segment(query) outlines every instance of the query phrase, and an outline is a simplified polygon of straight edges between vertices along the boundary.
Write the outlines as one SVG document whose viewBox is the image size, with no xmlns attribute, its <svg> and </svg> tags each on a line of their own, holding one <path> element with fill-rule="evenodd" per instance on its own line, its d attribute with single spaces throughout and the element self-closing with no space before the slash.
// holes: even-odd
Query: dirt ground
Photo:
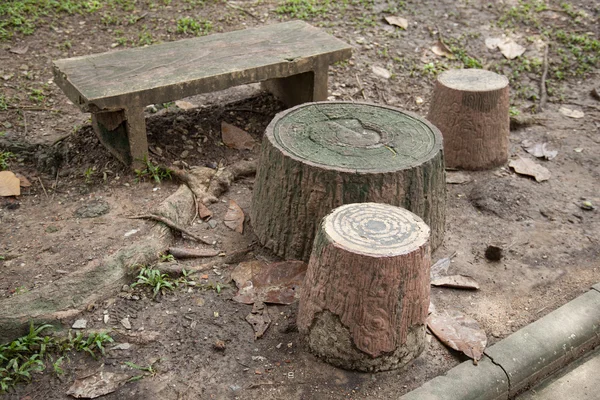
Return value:
<svg viewBox="0 0 600 400">
<path fill-rule="evenodd" d="M 274 1 L 112 0 L 96 11 L 58 12 L 39 17 L 32 35 L 18 33 L 0 42 L 0 85 L 5 107 L 0 106 L 0 150 L 15 153 L 9 169 L 27 177 L 32 184 L 18 199 L 0 197 L 0 299 L 35 290 L 143 237 L 153 223 L 127 218 L 150 209 L 176 190 L 177 182 L 140 182 L 99 144 L 89 124 L 89 114 L 82 114 L 52 82 L 51 60 L 191 37 L 175 28 L 183 15 L 212 22 L 212 32 L 236 30 L 300 17 L 353 45 L 353 59 L 330 68 L 330 99 L 381 102 L 426 116 L 436 73 L 448 68 L 466 66 L 477 60 L 480 66 L 506 74 L 511 80 L 511 158 L 534 158 L 523 150 L 522 141 L 544 142 L 559 155 L 550 161 L 535 160 L 552 172 L 549 180 L 539 183 L 506 167 L 490 171 L 467 172 L 470 182 L 448 185 L 446 234 L 444 243 L 433 255 L 434 261 L 457 252 L 449 271 L 472 276 L 482 286 L 477 292 L 432 288 L 432 300 L 438 310 L 456 308 L 478 320 L 492 344 L 565 303 L 600 281 L 600 216 L 597 210 L 582 209 L 584 200 L 600 207 L 600 102 L 589 91 L 600 86 L 598 69 L 599 7 L 593 0 L 577 1 L 367 1 L 316 2 L 303 14 L 283 6 L 309 4 L 305 1 Z M 235 264 L 211 270 L 202 282 L 226 285 L 220 293 L 206 288 L 187 287 L 153 300 L 142 288 L 124 288 L 119 295 L 93 305 L 82 314 L 91 329 L 110 329 L 117 343 L 131 343 L 129 350 L 110 349 L 98 362 L 86 355 L 73 354 L 59 377 L 48 369 L 4 396 L 11 399 L 62 399 L 75 378 L 100 369 L 138 375 L 123 362 L 154 366 L 157 374 L 126 384 L 105 398 L 216 399 L 330 399 L 393 398 L 407 392 L 465 360 L 428 334 L 428 347 L 421 357 L 402 370 L 373 374 L 339 370 L 312 357 L 294 325 L 297 306 L 267 306 L 272 323 L 264 337 L 254 341 L 253 329 L 244 319 L 252 307 L 231 301 L 236 290 L 228 278 Z M 158 105 L 146 114 L 152 162 L 167 166 L 174 163 L 218 167 L 243 159 L 256 159 L 259 151 L 236 151 L 221 144 L 220 125 L 223 120 L 247 131 L 258 140 L 282 104 L 253 86 L 185 99 L 199 107 L 184 111 L 172 104 Z M 190 230 L 215 239 L 221 250 L 231 252 L 254 243 L 250 220 L 242 236 L 221 223 L 231 198 L 249 215 L 253 178 L 245 178 L 235 183 L 212 208 L 216 227 L 197 220 Z M 505 34 L 526 47 L 525 55 L 510 61 L 485 45 L 485 39 Z M 558 31 L 572 33 L 595 42 L 577 58 L 575 39 L 565 42 Z M 452 60 L 430 51 L 440 35 L 458 57 Z M 545 64 L 547 68 L 548 105 L 540 112 L 539 85 Z M 504 248 L 504 257 L 498 262 L 487 261 L 483 254 L 490 243 Z M 84 219 L 78 213 L 96 204 L 109 205 L 106 214 Z M 383 17 L 396 15 L 408 19 L 406 31 L 388 24 Z M 276 259 L 266 251 L 256 246 L 246 259 Z M 373 73 L 372 66 L 383 67 L 393 74 L 387 79 Z M 567 117 L 561 107 L 583 112 L 583 118 Z M 133 327 L 128 332 L 117 322 L 128 315 Z M 544 62 L 544 42 L 552 44 Z M 225 350 L 215 348 L 216 341 L 225 341 Z M 180 240 L 180 244 L 196 247 L 196 242 Z M 25 54 L 10 52 L 27 45 Z"/>
</svg>

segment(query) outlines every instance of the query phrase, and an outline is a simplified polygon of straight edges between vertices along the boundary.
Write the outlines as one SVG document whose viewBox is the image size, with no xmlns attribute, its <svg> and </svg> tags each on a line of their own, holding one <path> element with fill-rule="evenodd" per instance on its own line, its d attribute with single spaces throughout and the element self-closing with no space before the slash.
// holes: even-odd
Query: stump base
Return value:
<svg viewBox="0 0 600 400">
<path fill-rule="evenodd" d="M 425 335 L 426 325 L 415 325 L 408 330 L 405 344 L 394 351 L 375 358 L 361 351 L 354 345 L 349 329 L 342 325 L 339 317 L 328 311 L 324 311 L 315 316 L 313 327 L 307 337 L 308 344 L 312 352 L 328 363 L 340 368 L 365 372 L 377 372 L 400 368 L 408 364 L 421 354 L 425 347 L 425 343 L 422 339 Z"/>
</svg>

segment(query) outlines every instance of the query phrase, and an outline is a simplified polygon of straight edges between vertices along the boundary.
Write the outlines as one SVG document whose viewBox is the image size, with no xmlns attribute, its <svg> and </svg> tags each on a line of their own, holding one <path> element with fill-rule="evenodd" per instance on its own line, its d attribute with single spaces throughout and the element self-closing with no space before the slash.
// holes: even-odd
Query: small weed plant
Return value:
<svg viewBox="0 0 600 400">
<path fill-rule="evenodd" d="M 172 178 L 170 169 L 153 164 L 146 156 L 142 161 L 144 165 L 144 167 L 140 169 L 135 169 L 136 179 L 138 182 L 149 178 L 153 179 L 156 183 L 160 183 L 163 180 Z"/>
<path fill-rule="evenodd" d="M 15 158 L 16 157 L 13 153 L 6 151 L 0 151 L 0 170 L 5 170 L 9 169 L 10 165 L 9 161 Z"/>
<path fill-rule="evenodd" d="M 166 290 L 173 291 L 178 285 L 178 281 L 174 280 L 167 275 L 160 272 L 160 270 L 149 267 L 142 267 L 137 277 L 137 281 L 131 285 L 132 288 L 140 285 L 150 287 L 152 290 L 154 299 L 159 293 L 164 294 Z"/>
<path fill-rule="evenodd" d="M 54 372 L 59 375 L 64 373 L 62 366 L 67 353 L 73 350 L 86 352 L 96 359 L 98 351 L 104 355 L 104 345 L 114 341 L 107 333 L 95 333 L 87 337 L 80 332 L 73 338 L 70 333 L 67 339 L 62 339 L 52 336 L 44 336 L 43 332 L 52 329 L 52 325 L 41 325 L 36 328 L 31 322 L 28 334 L 9 343 L 0 346 L 0 394 L 6 393 L 17 384 L 30 382 L 34 373 L 44 371 L 49 363 Z M 58 357 L 55 361 L 53 355 Z"/>
<path fill-rule="evenodd" d="M 202 36 L 206 35 L 212 31 L 213 25 L 211 21 L 205 20 L 196 20 L 190 17 L 182 17 L 177 20 L 177 27 L 176 29 L 177 33 L 186 34 L 192 34 L 196 36 Z"/>
</svg>

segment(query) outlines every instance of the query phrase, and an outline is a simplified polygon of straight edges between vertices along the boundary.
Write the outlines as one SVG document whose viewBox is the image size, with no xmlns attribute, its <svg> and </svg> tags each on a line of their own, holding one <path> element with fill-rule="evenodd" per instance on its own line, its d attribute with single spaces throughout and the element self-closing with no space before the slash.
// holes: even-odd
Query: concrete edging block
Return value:
<svg viewBox="0 0 600 400">
<path fill-rule="evenodd" d="M 582 295 L 542 318 L 523 328 L 491 347 L 485 350 L 485 354 L 506 371 L 510 382 L 510 396 L 514 396 L 539 380 L 577 358 L 584 352 L 590 350 L 600 343 L 600 291 L 590 290 Z"/>
<path fill-rule="evenodd" d="M 479 362 L 478 365 L 474 365 L 472 361 L 466 361 L 453 368 L 444 375 L 439 376 L 427 382 L 419 388 L 408 393 L 401 397 L 400 400 L 491 400 L 508 399 L 508 395 L 509 387 L 505 372 L 499 366 L 494 364 L 490 359 L 484 356 Z"/>
</svg>

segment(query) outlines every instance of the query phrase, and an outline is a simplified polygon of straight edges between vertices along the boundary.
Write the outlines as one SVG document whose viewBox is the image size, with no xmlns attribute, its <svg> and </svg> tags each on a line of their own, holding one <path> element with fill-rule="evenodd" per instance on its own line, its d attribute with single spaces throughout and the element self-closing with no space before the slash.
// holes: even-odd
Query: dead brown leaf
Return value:
<svg viewBox="0 0 600 400">
<path fill-rule="evenodd" d="M 541 182 L 547 180 L 551 177 L 550 171 L 546 168 L 538 164 L 531 160 L 520 157 L 515 160 L 511 160 L 509 163 L 509 167 L 513 168 L 518 174 L 523 175 L 534 177 L 537 182 Z"/>
<path fill-rule="evenodd" d="M 245 216 L 243 210 L 239 206 L 234 200 L 229 200 L 229 207 L 227 212 L 224 218 L 224 224 L 231 229 L 239 233 L 243 233 L 243 227 Z"/>
<path fill-rule="evenodd" d="M 444 275 L 445 275 L 451 263 L 452 258 L 456 257 L 456 251 L 448 257 L 440 259 L 430 267 L 430 279 L 435 279 Z"/>
<path fill-rule="evenodd" d="M 487 344 L 487 337 L 485 333 L 474 319 L 457 310 L 451 309 L 439 314 L 433 313 L 428 317 L 427 322 L 428 327 L 439 340 L 446 345 L 455 350 L 460 351 L 477 362 L 483 355 L 484 350 Z"/>
<path fill-rule="evenodd" d="M 181 100 L 177 100 L 179 101 L 175 101 L 175 105 L 179 108 L 183 110 L 188 110 L 192 109 L 197 108 L 197 106 L 189 102 Z"/>
<path fill-rule="evenodd" d="M 4 197 L 11 196 L 20 196 L 20 180 L 16 177 L 14 173 L 10 171 L 0 171 L 0 196 Z"/>
<path fill-rule="evenodd" d="M 198 212 L 201 219 L 204 219 L 212 216 L 213 215 L 212 211 L 201 202 L 198 202 Z"/>
<path fill-rule="evenodd" d="M 29 48 L 27 44 L 22 43 L 18 45 L 16 45 L 11 47 L 9 51 L 12 53 L 20 55 L 26 54 L 27 53 Z"/>
<path fill-rule="evenodd" d="M 231 148 L 239 150 L 252 150 L 256 144 L 256 141 L 245 131 L 233 125 L 229 124 L 223 121 L 221 125 L 222 140 L 225 145 Z"/>
<path fill-rule="evenodd" d="M 408 21 L 406 18 L 395 16 L 386 16 L 385 18 L 386 22 L 387 22 L 391 25 L 397 26 L 405 30 L 408 28 Z"/>
<path fill-rule="evenodd" d="M 558 151 L 554 150 L 547 150 L 547 143 L 534 143 L 528 140 L 525 140 L 521 143 L 525 151 L 537 158 L 543 158 L 549 160 L 551 160 L 557 156 Z"/>
<path fill-rule="evenodd" d="M 126 382 L 131 377 L 127 374 L 115 373 L 104 371 L 100 371 L 93 374 L 76 380 L 68 390 L 66 394 L 76 398 L 82 398 L 93 399 L 113 392 Z"/>
<path fill-rule="evenodd" d="M 450 48 L 444 44 L 441 40 L 438 40 L 437 42 L 431 49 L 433 53 L 439 56 L 442 56 L 450 59 L 454 59 L 455 57 L 452 52 Z"/>
<path fill-rule="evenodd" d="M 306 273 L 307 264 L 301 261 L 296 261 L 293 260 L 275 263 L 268 263 L 261 261 L 253 261 L 241 263 L 236 267 L 231 276 L 239 290 L 237 294 L 233 297 L 235 301 L 246 304 L 252 304 L 258 301 L 275 304 L 290 304 L 297 300 L 299 295 L 299 288 L 303 281 Z"/>
<path fill-rule="evenodd" d="M 251 313 L 246 316 L 246 321 L 251 324 L 255 333 L 255 340 L 263 336 L 263 335 L 269 326 L 271 322 L 267 309 L 264 303 L 260 302 L 255 302 Z"/>
<path fill-rule="evenodd" d="M 435 278 L 431 281 L 431 285 L 436 286 L 454 288 L 458 289 L 475 290 L 479 289 L 479 284 L 472 277 L 464 275 L 450 275 L 448 276 L 443 276 Z"/>
<path fill-rule="evenodd" d="M 22 187 L 31 187 L 32 185 L 30 181 L 23 175 L 19 173 L 15 173 L 15 176 L 19 179 L 21 188 Z"/>
</svg>

